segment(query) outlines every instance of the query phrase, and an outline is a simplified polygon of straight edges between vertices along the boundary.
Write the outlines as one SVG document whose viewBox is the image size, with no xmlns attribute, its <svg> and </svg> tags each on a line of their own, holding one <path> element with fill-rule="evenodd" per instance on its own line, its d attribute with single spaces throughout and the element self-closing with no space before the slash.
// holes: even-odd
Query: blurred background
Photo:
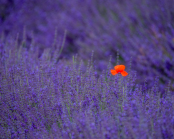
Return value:
<svg viewBox="0 0 174 139">
<path fill-rule="evenodd" d="M 0 0 L 0 29 L 1 41 L 3 42 L 18 38 L 17 40 L 19 44 L 25 39 L 26 43 L 23 47 L 29 50 L 32 42 L 34 39 L 34 48 L 38 48 L 39 52 L 38 57 L 42 57 L 45 51 L 49 49 L 49 53 L 52 54 L 56 49 L 61 47 L 66 30 L 66 34 L 64 47 L 58 60 L 62 59 L 66 62 L 72 60 L 72 56 L 78 54 L 78 60 L 82 59 L 84 62 L 84 66 L 86 66 L 91 57 L 92 51 L 94 51 L 94 56 L 93 58 L 96 71 L 97 69 L 97 74 L 101 74 L 101 71 L 106 70 L 109 62 L 110 57 L 112 54 L 112 58 L 111 62 L 112 68 L 116 65 L 117 54 L 119 51 L 119 64 L 124 64 L 127 72 L 132 58 L 132 71 L 136 71 L 137 83 L 142 84 L 146 81 L 149 87 L 153 85 L 155 79 L 158 75 L 160 89 L 165 89 L 165 88 L 171 80 L 170 87 L 174 91 L 174 8 L 174 0 L 107 0 L 58 0 Z"/>
</svg>

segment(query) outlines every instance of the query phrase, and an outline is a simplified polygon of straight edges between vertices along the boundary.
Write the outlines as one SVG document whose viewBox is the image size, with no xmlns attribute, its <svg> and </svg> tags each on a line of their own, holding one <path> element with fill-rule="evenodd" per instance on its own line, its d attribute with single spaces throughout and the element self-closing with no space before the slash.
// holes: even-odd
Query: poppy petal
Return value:
<svg viewBox="0 0 174 139">
<path fill-rule="evenodd" d="M 129 74 L 125 71 L 123 71 L 121 72 L 122 76 L 127 76 Z"/>
<path fill-rule="evenodd" d="M 124 71 L 125 67 L 124 65 L 118 65 L 113 68 L 118 72 L 120 72 Z"/>
<path fill-rule="evenodd" d="M 112 75 L 116 75 L 117 74 L 116 70 L 110 69 L 112 70 L 110 70 Z"/>
</svg>

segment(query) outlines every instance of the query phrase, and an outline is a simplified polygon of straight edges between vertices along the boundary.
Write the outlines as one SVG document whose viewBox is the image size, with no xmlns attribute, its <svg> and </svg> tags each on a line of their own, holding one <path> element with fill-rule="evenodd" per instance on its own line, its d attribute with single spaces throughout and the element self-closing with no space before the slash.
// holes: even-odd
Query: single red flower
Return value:
<svg viewBox="0 0 174 139">
<path fill-rule="evenodd" d="M 110 70 L 112 75 L 116 75 L 117 73 L 121 73 L 122 76 L 127 76 L 128 74 L 125 70 L 124 72 L 125 66 L 123 65 L 118 65 L 114 67 L 115 68 Z"/>
</svg>

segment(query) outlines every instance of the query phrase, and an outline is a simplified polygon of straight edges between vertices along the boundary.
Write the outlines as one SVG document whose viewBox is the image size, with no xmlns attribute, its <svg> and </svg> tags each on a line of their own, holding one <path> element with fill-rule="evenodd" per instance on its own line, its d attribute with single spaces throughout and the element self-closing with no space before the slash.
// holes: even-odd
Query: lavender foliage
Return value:
<svg viewBox="0 0 174 139">
<path fill-rule="evenodd" d="M 4 139 L 11 138 L 40 139 L 44 138 L 59 139 L 94 139 L 98 138 L 109 139 L 127 139 L 137 138 L 145 139 L 149 138 L 170 139 L 174 138 L 174 64 L 174 27 L 173 23 L 174 19 L 174 1 L 170 0 L 161 1 L 153 0 L 133 0 L 129 1 L 125 0 L 82 0 L 61 1 L 39 0 L 1 0 L 0 3 L 0 105 L 0 138 Z M 124 64 L 129 75 L 124 78 L 120 75 L 112 76 L 110 70 L 117 64 Z"/>
<path fill-rule="evenodd" d="M 108 69 L 99 76 L 97 76 L 92 57 L 86 68 L 82 68 L 83 60 L 79 65 L 77 56 L 74 57 L 70 63 L 60 59 L 57 63 L 46 58 L 51 54 L 46 53 L 44 57 L 38 58 L 39 53 L 32 53 L 37 51 L 37 47 L 28 50 L 22 46 L 22 43 L 15 47 L 15 42 L 12 38 L 9 42 L 1 43 L 0 80 L 0 111 L 1 109 L 0 118 L 0 138 L 4 139 L 11 138 L 26 138 L 30 139 L 39 138 L 51 138 L 60 139 L 75 138 L 73 139 L 82 138 L 92 139 L 99 138 L 126 138 L 173 138 L 174 97 L 172 92 L 169 86 L 163 93 L 158 86 L 158 78 L 156 78 L 153 86 L 150 90 L 146 88 L 146 84 L 140 85 L 136 83 L 136 72 L 130 71 L 128 76 L 123 78 L 121 75 L 113 76 L 108 72 L 111 67 L 111 63 L 108 64 Z"/>
</svg>

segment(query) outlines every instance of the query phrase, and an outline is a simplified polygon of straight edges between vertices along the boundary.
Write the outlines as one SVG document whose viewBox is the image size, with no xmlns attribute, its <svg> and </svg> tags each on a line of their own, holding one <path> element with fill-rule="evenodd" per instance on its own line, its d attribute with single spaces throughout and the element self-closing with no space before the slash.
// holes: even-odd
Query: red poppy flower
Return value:
<svg viewBox="0 0 174 139">
<path fill-rule="evenodd" d="M 115 68 L 110 70 L 112 75 L 116 75 L 117 73 L 121 73 L 122 76 L 127 76 L 128 74 L 125 70 L 124 72 L 125 66 L 123 65 L 118 65 L 114 67 Z"/>
</svg>

